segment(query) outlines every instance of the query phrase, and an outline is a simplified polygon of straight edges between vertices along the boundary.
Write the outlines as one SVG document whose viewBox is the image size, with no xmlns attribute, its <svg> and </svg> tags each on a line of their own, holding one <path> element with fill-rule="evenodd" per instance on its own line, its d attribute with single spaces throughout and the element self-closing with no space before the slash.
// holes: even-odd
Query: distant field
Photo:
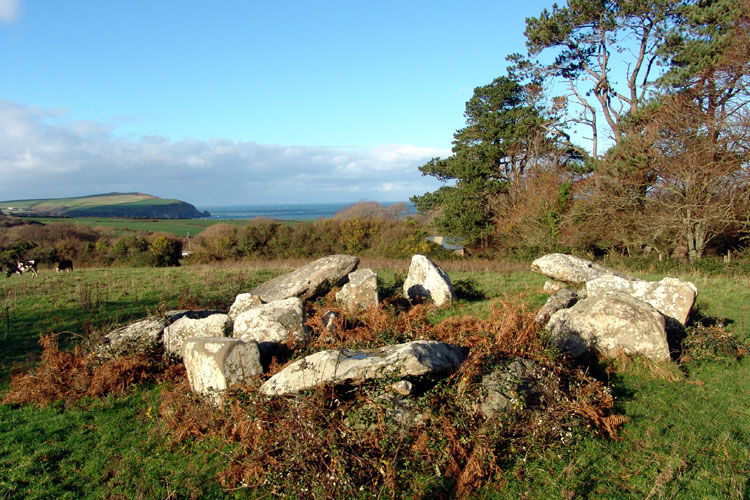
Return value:
<svg viewBox="0 0 750 500">
<path fill-rule="evenodd" d="M 219 223 L 240 226 L 247 225 L 248 220 L 218 220 L 196 219 L 135 219 L 113 218 L 77 217 L 65 218 L 43 217 L 32 217 L 31 219 L 47 224 L 81 224 L 93 227 L 106 228 L 114 231 L 114 236 L 123 236 L 137 231 L 157 233 L 166 233 L 181 237 L 198 235 L 208 227 Z"/>
<path fill-rule="evenodd" d="M 162 204 L 170 203 L 178 200 L 171 200 L 161 199 L 148 195 L 137 193 L 125 193 L 123 194 L 99 195 L 81 197 L 49 199 L 13 200 L 0 202 L 3 206 L 12 204 L 12 207 L 25 210 L 49 210 L 62 207 L 70 209 L 87 208 L 99 206 L 135 203 Z"/>
</svg>

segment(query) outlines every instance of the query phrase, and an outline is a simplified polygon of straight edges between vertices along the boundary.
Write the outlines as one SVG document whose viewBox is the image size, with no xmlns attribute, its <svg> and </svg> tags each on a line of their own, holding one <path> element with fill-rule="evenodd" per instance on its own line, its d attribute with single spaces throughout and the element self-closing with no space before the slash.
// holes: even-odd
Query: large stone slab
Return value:
<svg viewBox="0 0 750 500">
<path fill-rule="evenodd" d="M 310 355 L 291 364 L 265 382 L 260 389 L 264 394 L 275 395 L 294 393 L 324 384 L 352 381 L 360 381 L 377 378 L 443 374 L 454 372 L 459 368 L 465 357 L 465 352 L 463 348 L 435 341 L 424 340 L 360 351 L 348 350 L 327 350 Z"/>
<path fill-rule="evenodd" d="M 628 280 L 615 276 L 605 276 L 586 282 L 586 288 L 589 295 L 605 292 L 611 290 L 617 290 L 628 294 L 649 304 L 667 317 L 676 320 L 684 327 L 697 296 L 697 288 L 693 283 L 674 278 L 665 278 L 660 281 Z"/>
<path fill-rule="evenodd" d="M 147 318 L 109 332 L 104 338 L 104 342 L 97 350 L 98 356 L 113 357 L 128 354 L 132 354 L 151 353 L 161 349 L 163 331 L 167 325 L 167 321 L 160 318 Z"/>
<path fill-rule="evenodd" d="M 268 302 L 286 299 L 292 297 L 298 297 L 303 300 L 318 296 L 324 295 L 334 287 L 344 283 L 348 274 L 357 268 L 359 260 L 356 256 L 342 255 L 332 255 L 317 260 L 288 274 L 280 276 L 262 284 L 250 291 L 251 294 L 259 296 L 263 302 Z"/>
<path fill-rule="evenodd" d="M 579 301 L 572 308 L 559 310 L 550 317 L 547 328 L 550 332 L 552 341 L 563 351 L 577 357 L 593 352 L 606 357 L 614 358 L 621 352 L 630 355 L 637 355 L 656 360 L 669 360 L 669 355 L 664 316 L 650 305 L 626 293 L 618 291 L 609 291 L 593 295 Z"/>
<path fill-rule="evenodd" d="M 582 258 L 566 254 L 556 253 L 546 255 L 533 261 L 531 265 L 532 270 L 555 280 L 573 284 L 582 284 L 588 281 L 593 280 L 606 275 L 615 275 L 631 280 L 631 276 L 616 271 Z"/>
<path fill-rule="evenodd" d="M 336 294 L 336 301 L 340 303 L 343 307 L 351 312 L 355 312 L 373 307 L 377 307 L 379 303 L 379 297 L 377 285 L 377 274 L 370 269 L 360 269 L 353 272 L 348 275 L 348 281 Z"/>
<path fill-rule="evenodd" d="M 167 353 L 177 358 L 182 358 L 182 350 L 185 339 L 195 337 L 225 337 L 231 332 L 232 326 L 232 322 L 228 315 L 223 313 L 216 313 L 200 318 L 192 318 L 188 315 L 184 315 L 168 326 L 164 330 L 164 346 Z"/>
<path fill-rule="evenodd" d="M 292 336 L 299 340 L 304 339 L 304 329 L 305 315 L 303 302 L 299 298 L 293 297 L 287 299 L 270 302 L 253 308 L 238 315 L 234 322 L 233 337 L 254 340 L 260 343 L 277 343 L 284 342 Z"/>
<path fill-rule="evenodd" d="M 256 342 L 237 339 L 220 338 L 190 338 L 185 340 L 183 349 L 184 361 L 191 389 L 195 392 L 205 397 L 214 404 L 220 403 L 223 392 L 233 385 L 246 383 L 253 377 L 263 373 L 258 346 Z"/>
<path fill-rule="evenodd" d="M 441 268 L 424 255 L 413 255 L 408 274 L 403 286 L 404 294 L 411 300 L 421 300 L 429 298 L 438 306 L 449 304 L 456 296 L 449 277 Z"/>
</svg>

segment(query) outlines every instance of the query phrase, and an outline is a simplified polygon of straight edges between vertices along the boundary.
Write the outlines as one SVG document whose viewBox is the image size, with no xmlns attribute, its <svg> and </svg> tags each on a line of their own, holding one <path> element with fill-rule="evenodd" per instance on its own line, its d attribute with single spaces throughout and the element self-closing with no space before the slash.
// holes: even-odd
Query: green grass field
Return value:
<svg viewBox="0 0 750 500">
<path fill-rule="evenodd" d="M 106 233 L 110 232 L 114 236 L 126 236 L 138 232 L 171 234 L 179 237 L 196 236 L 210 226 L 221 223 L 241 227 L 247 224 L 248 220 L 223 220 L 193 219 L 138 219 L 116 218 L 82 217 L 59 218 L 41 217 L 29 217 L 34 220 L 47 224 L 81 224 L 102 229 Z"/>
<path fill-rule="evenodd" d="M 545 447 L 521 449 L 488 486 L 475 492 L 481 498 L 744 498 L 750 495 L 750 361 L 710 353 L 666 370 L 668 376 L 658 377 L 637 361 L 617 373 L 601 371 L 600 376 L 612 386 L 618 412 L 628 417 L 619 442 L 580 429 L 567 439 Z M 141 385 L 124 396 L 111 396 L 43 407 L 0 405 L 0 498 L 266 498 L 270 492 L 240 488 L 229 491 L 219 487 L 215 475 L 226 465 L 231 448 L 212 439 L 174 440 L 163 428 L 155 409 L 170 383 Z M 191 266 L 163 269 L 88 269 L 60 275 L 44 270 L 36 280 L 29 276 L 0 280 L 0 393 L 6 392 L 12 365 L 28 365 L 40 351 L 35 342 L 40 334 L 59 332 L 69 345 L 92 330 L 109 328 L 157 312 L 180 307 L 228 307 L 235 295 L 281 272 L 284 268 L 238 264 L 223 266 Z M 526 302 L 532 311 L 544 302 L 543 278 L 527 271 L 453 270 L 446 266 L 462 298 L 450 308 L 431 314 L 434 323 L 448 316 L 487 316 L 490 306 L 500 299 Z M 705 277 L 685 275 L 699 286 L 699 313 L 726 325 L 738 340 L 750 342 L 750 326 L 744 321 L 750 298 L 750 277 Z M 404 270 L 377 269 L 385 292 L 397 290 Z M 305 498 L 290 484 L 287 492 L 291 498 Z M 388 496 L 387 489 L 370 494 Z"/>
</svg>

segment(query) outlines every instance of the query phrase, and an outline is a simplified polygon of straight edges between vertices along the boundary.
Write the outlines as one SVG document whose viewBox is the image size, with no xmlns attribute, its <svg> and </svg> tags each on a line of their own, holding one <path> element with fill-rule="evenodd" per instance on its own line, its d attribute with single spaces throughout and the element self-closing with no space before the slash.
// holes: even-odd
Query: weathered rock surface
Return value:
<svg viewBox="0 0 750 500">
<path fill-rule="evenodd" d="M 147 353 L 160 349 L 164 328 L 168 325 L 165 320 L 158 318 L 148 318 L 117 329 L 110 332 L 104 338 L 104 342 L 97 351 L 100 356 L 109 356 L 113 357 L 126 354 Z"/>
<path fill-rule="evenodd" d="M 303 303 L 299 298 L 293 297 L 287 299 L 270 302 L 253 308 L 238 315 L 234 323 L 233 337 L 254 340 L 259 343 L 278 343 L 286 341 L 292 336 L 299 340 L 304 339 L 304 328 L 305 316 Z"/>
<path fill-rule="evenodd" d="M 500 413 L 509 411 L 526 406 L 535 390 L 535 375 L 539 368 L 537 364 L 530 360 L 519 358 L 513 358 L 501 364 L 482 378 L 481 389 L 483 396 L 478 405 L 479 411 L 487 418 L 491 418 Z"/>
<path fill-rule="evenodd" d="M 379 302 L 379 297 L 377 285 L 377 274 L 370 269 L 360 269 L 353 272 L 348 275 L 348 281 L 336 294 L 336 301 L 349 311 L 354 312 L 378 306 Z"/>
<path fill-rule="evenodd" d="M 182 358 L 182 350 L 184 341 L 189 338 L 196 337 L 225 337 L 231 332 L 232 326 L 232 322 L 228 315 L 224 313 L 215 313 L 202 318 L 193 319 L 187 315 L 182 316 L 176 321 L 164 329 L 164 346 L 167 353 L 178 358 Z"/>
<path fill-rule="evenodd" d="M 550 316 L 559 310 L 573 306 L 579 299 L 578 294 L 572 290 L 566 289 L 562 289 L 549 297 L 544 305 L 537 313 L 535 317 L 536 324 L 544 325 L 549 320 Z"/>
<path fill-rule="evenodd" d="M 404 294 L 411 300 L 421 300 L 429 298 L 438 306 L 450 303 L 456 296 L 449 277 L 444 271 L 428 258 L 422 255 L 413 255 L 408 274 L 403 286 Z"/>
<path fill-rule="evenodd" d="M 346 255 L 332 255 L 317 260 L 288 274 L 280 276 L 258 286 L 250 291 L 251 294 L 259 296 L 263 302 L 268 302 L 286 299 L 292 297 L 298 297 L 303 300 L 326 294 L 334 287 L 344 283 L 349 273 L 356 269 L 359 262 L 357 257 Z"/>
<path fill-rule="evenodd" d="M 235 300 L 230 308 L 228 313 L 230 318 L 234 321 L 240 314 L 260 305 L 263 303 L 259 297 L 250 293 L 242 293 L 236 296 Z"/>
<path fill-rule="evenodd" d="M 697 289 L 693 283 L 674 278 L 665 278 L 660 281 L 628 280 L 615 276 L 606 276 L 585 283 L 589 295 L 605 292 L 609 290 L 616 290 L 624 292 L 649 304 L 666 316 L 675 320 L 684 326 L 696 299 Z"/>
<path fill-rule="evenodd" d="M 190 338 L 185 340 L 183 349 L 184 361 L 191 389 L 195 392 L 202 395 L 215 404 L 220 403 L 222 393 L 231 386 L 248 382 L 251 378 L 263 373 L 258 346 L 256 342 L 229 338 Z"/>
<path fill-rule="evenodd" d="M 555 280 L 573 284 L 582 284 L 588 281 L 593 280 L 606 275 L 615 275 L 628 279 L 632 278 L 630 276 L 605 267 L 582 258 L 566 254 L 555 253 L 557 254 L 548 254 L 533 261 L 531 265 L 532 270 Z"/>
<path fill-rule="evenodd" d="M 669 360 L 669 355 L 664 316 L 650 305 L 626 293 L 618 291 L 608 291 L 600 294 L 591 295 L 585 299 L 579 301 L 570 309 L 562 309 L 552 315 L 547 325 L 551 338 L 561 350 L 577 357 L 581 356 L 591 351 L 607 357 L 615 357 L 621 351 L 629 355 L 639 355 L 656 360 Z"/>
<path fill-rule="evenodd" d="M 459 368 L 465 357 L 465 349 L 436 341 L 423 340 L 362 351 L 347 350 L 327 350 L 310 355 L 291 364 L 265 382 L 260 389 L 264 394 L 275 395 L 294 393 L 324 384 L 351 381 L 360 381 L 376 378 L 443 374 L 455 371 Z"/>
<path fill-rule="evenodd" d="M 542 292 L 553 294 L 568 287 L 565 283 L 553 280 L 548 280 L 544 283 Z"/>
</svg>

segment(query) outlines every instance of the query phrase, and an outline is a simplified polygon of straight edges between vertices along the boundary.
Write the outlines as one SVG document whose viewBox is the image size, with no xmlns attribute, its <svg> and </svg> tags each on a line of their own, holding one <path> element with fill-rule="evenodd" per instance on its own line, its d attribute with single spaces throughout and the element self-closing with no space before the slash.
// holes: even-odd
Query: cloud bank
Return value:
<svg viewBox="0 0 750 500">
<path fill-rule="evenodd" d="M 19 18 L 21 10 L 19 0 L 0 0 L 0 22 L 9 23 L 13 23 Z"/>
<path fill-rule="evenodd" d="M 77 196 L 109 192 L 142 192 L 168 198 L 178 198 L 200 206 L 239 204 L 345 202 L 361 200 L 398 201 L 436 189 L 439 185 L 433 178 L 421 176 L 418 167 L 432 157 L 449 155 L 451 151 L 408 145 L 382 145 L 365 149 L 344 147 L 267 145 L 250 142 L 218 139 L 204 140 L 171 140 L 158 136 L 141 137 L 136 139 L 119 137 L 114 127 L 103 123 L 66 120 L 64 111 L 46 110 L 0 99 L 0 200 Z"/>
</svg>

